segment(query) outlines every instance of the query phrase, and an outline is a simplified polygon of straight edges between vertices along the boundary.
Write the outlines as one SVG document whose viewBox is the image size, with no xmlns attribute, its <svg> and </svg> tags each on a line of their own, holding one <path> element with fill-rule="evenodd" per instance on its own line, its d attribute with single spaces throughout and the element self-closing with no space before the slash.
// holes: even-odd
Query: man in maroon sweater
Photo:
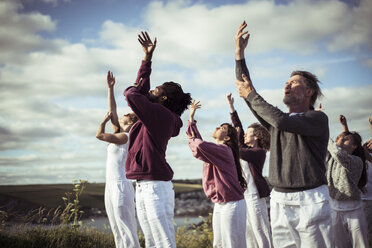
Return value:
<svg viewBox="0 0 372 248">
<path fill-rule="evenodd" d="M 177 136 L 182 125 L 181 115 L 191 103 L 191 97 L 189 93 L 184 93 L 180 85 L 173 82 L 166 82 L 150 91 L 151 60 L 156 44 L 156 37 L 153 43 L 147 33 L 141 32 L 138 39 L 145 53 L 145 57 L 139 70 L 135 84 L 125 90 L 124 94 L 129 106 L 138 118 L 137 122 L 132 128 L 129 134 L 129 145 L 127 158 L 125 168 L 127 179 L 136 179 L 136 206 L 138 219 L 145 236 L 146 247 L 176 247 L 174 225 L 173 226 L 174 206 L 174 191 L 171 181 L 173 177 L 173 171 L 165 159 L 167 145 L 170 138 Z"/>
</svg>

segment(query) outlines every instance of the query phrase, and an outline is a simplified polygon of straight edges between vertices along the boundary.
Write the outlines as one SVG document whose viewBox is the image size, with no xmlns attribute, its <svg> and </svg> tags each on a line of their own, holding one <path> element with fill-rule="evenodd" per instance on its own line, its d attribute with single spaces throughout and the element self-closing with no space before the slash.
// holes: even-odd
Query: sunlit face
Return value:
<svg viewBox="0 0 372 248">
<path fill-rule="evenodd" d="M 244 135 L 244 144 L 245 144 L 250 147 L 254 147 L 256 145 L 257 141 L 257 139 L 254 134 L 254 128 L 250 128 L 252 127 L 248 128 L 245 134 Z"/>
<path fill-rule="evenodd" d="M 130 113 L 126 113 L 128 114 L 124 114 L 120 119 L 119 117 L 119 123 L 121 127 L 122 128 L 127 125 L 132 124 L 132 120 L 130 118 Z"/>
<path fill-rule="evenodd" d="M 224 141 L 227 136 L 228 138 L 227 134 L 228 130 L 228 126 L 226 125 L 222 125 L 218 127 L 217 127 L 213 133 L 212 136 L 213 138 L 219 141 Z"/>
<path fill-rule="evenodd" d="M 157 86 L 154 90 L 150 90 L 147 95 L 149 100 L 152 102 L 157 102 L 157 103 L 161 102 L 162 96 L 163 98 L 166 94 L 165 90 L 163 85 L 159 85 L 161 86 Z"/>
<path fill-rule="evenodd" d="M 284 89 L 284 95 L 283 102 L 288 106 L 295 106 L 301 104 L 305 99 L 306 94 L 308 89 L 303 77 L 299 75 L 294 75 L 287 81 L 285 86 Z"/>
<path fill-rule="evenodd" d="M 357 147 L 358 146 L 354 145 L 354 139 L 352 135 L 350 134 L 339 138 L 336 142 L 337 146 L 338 146 L 342 149 L 346 151 L 347 153 L 352 154 L 353 152 Z"/>
</svg>

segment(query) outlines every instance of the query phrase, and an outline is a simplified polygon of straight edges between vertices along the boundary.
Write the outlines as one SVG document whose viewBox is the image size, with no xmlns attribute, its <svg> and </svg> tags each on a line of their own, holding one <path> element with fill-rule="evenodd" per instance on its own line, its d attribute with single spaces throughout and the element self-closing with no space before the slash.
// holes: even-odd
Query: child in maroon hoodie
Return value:
<svg viewBox="0 0 372 248">
<path fill-rule="evenodd" d="M 129 106 L 138 118 L 137 123 L 132 127 L 129 138 L 129 145 L 127 158 L 125 168 L 127 178 L 137 180 L 136 187 L 136 206 L 138 219 L 145 236 L 146 247 L 176 247 L 174 225 L 173 226 L 174 206 L 174 193 L 171 181 L 173 177 L 173 172 L 165 158 L 167 145 L 170 138 L 177 136 L 182 126 L 182 122 L 180 116 L 191 102 L 191 98 L 189 93 L 184 93 L 180 85 L 173 82 L 166 82 L 152 90 L 150 88 L 151 58 L 156 45 L 156 37 L 153 43 L 147 33 L 141 32 L 138 39 L 145 53 L 145 57 L 139 70 L 135 84 L 125 90 L 124 94 Z"/>
<path fill-rule="evenodd" d="M 213 241 L 213 247 L 222 247 L 235 248 L 246 247 L 246 204 L 243 193 L 247 185 L 245 180 L 242 175 L 239 158 L 239 151 L 237 133 L 234 127 L 226 123 L 217 128 L 212 135 L 216 143 L 203 141 L 194 121 L 194 116 L 196 109 L 200 108 L 199 102 L 194 101 L 191 107 L 187 130 L 189 145 L 194 157 L 203 161 L 203 175 L 202 179 L 204 191 L 207 197 L 215 203 L 213 213 L 213 220 L 212 220 L 214 240 Z"/>
</svg>

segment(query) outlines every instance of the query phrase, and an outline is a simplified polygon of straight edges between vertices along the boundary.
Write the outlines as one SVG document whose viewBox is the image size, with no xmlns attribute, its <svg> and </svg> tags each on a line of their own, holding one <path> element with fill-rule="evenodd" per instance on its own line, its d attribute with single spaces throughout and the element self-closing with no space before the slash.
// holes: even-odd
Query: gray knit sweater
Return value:
<svg viewBox="0 0 372 248">
<path fill-rule="evenodd" d="M 290 115 L 269 104 L 257 93 L 257 92 L 252 91 L 245 100 L 252 112 L 262 124 L 269 130 L 271 137 L 269 171 L 269 182 L 277 191 L 284 192 L 292 192 L 315 188 L 322 185 L 327 184 L 325 160 L 329 135 L 328 118 L 326 114 L 320 111 L 308 111 L 304 113 L 294 115 Z M 243 73 L 249 77 L 249 73 L 244 60 L 240 60 L 236 62 L 236 74 L 237 78 Z"/>
<path fill-rule="evenodd" d="M 359 157 L 348 154 L 345 150 L 339 149 L 333 141 L 329 139 L 327 159 L 326 159 L 328 167 L 327 172 L 328 185 L 330 197 L 337 200 L 361 200 L 360 193 L 358 186 L 358 183 L 362 173 L 363 167 L 363 162 Z"/>
</svg>

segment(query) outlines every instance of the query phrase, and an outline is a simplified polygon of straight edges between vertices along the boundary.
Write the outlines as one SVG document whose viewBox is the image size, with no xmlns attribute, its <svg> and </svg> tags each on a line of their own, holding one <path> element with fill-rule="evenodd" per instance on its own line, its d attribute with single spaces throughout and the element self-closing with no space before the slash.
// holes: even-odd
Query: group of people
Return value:
<svg viewBox="0 0 372 248">
<path fill-rule="evenodd" d="M 203 188 L 206 195 L 214 204 L 212 224 L 213 232 L 213 247 L 368 247 L 367 229 L 371 233 L 372 226 L 366 227 L 371 221 L 372 184 L 367 182 L 367 174 L 371 175 L 372 169 L 366 166 L 371 166 L 372 140 L 363 147 L 359 133 L 349 131 L 345 117 L 339 117 L 344 130 L 334 141 L 329 138 L 328 118 L 323 109 L 315 109 L 314 105 L 321 93 L 316 75 L 305 71 L 293 71 L 284 88 L 284 101 L 290 112 L 285 113 L 265 101 L 255 90 L 245 61 L 244 52 L 251 35 L 246 30 L 247 25 L 244 21 L 239 27 L 236 36 L 236 87 L 240 95 L 259 122 L 251 124 L 244 133 L 243 126 L 234 107 L 234 99 L 230 93 L 227 98 L 232 123 L 223 123 L 215 129 L 212 136 L 216 142 L 203 141 L 194 118 L 197 109 L 201 108 L 200 102 L 192 99 L 189 93 L 185 93 L 178 83 L 166 82 L 150 91 L 151 60 L 157 43 L 156 38 L 152 41 L 147 32 L 143 32 L 137 37 L 145 54 L 134 85 L 124 91 L 125 98 L 133 113 L 125 114 L 119 120 L 114 95 L 115 78 L 111 71 L 107 73 L 108 96 L 108 112 L 97 130 L 97 138 L 109 143 L 107 149 L 105 205 L 111 228 L 114 235 L 116 247 L 140 247 L 137 235 L 136 215 L 144 235 L 146 247 L 176 247 L 174 223 L 174 192 L 172 184 L 173 172 L 166 160 L 167 141 L 178 135 L 183 124 L 180 117 L 190 105 L 189 119 L 186 130 L 189 146 L 194 157 L 204 162 L 202 180 Z M 272 191 L 262 174 L 267 151 L 270 151 L 269 174 L 268 180 L 272 187 Z M 112 124 L 114 133 L 105 133 L 105 126 L 109 120 Z M 270 195 L 270 216 L 267 210 L 266 199 Z M 130 180 L 135 180 L 135 191 Z M 372 126 L 370 118 L 371 136 Z"/>
</svg>

